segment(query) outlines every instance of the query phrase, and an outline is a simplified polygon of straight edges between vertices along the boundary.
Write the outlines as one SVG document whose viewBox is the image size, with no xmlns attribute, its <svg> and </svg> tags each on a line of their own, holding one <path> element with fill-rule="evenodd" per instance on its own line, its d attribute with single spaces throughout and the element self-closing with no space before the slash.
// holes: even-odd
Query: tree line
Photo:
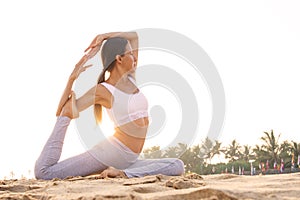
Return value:
<svg viewBox="0 0 300 200">
<path fill-rule="evenodd" d="M 242 168 L 246 171 L 250 171 L 250 161 L 258 170 L 261 166 L 259 164 L 269 162 L 272 168 L 274 164 L 283 162 L 286 168 L 299 168 L 298 154 L 300 156 L 300 143 L 286 140 L 280 143 L 279 142 L 280 134 L 276 136 L 272 130 L 269 132 L 263 132 L 263 136 L 260 138 L 263 144 L 254 146 L 244 145 L 240 145 L 235 139 L 228 146 L 223 146 L 221 142 L 217 140 L 213 141 L 207 137 L 201 144 L 188 147 L 188 144 L 179 143 L 175 146 L 168 147 L 167 149 L 163 150 L 158 146 L 154 146 L 143 150 L 143 157 L 148 159 L 163 158 L 180 158 L 185 164 L 186 172 L 193 172 L 201 174 L 222 173 L 233 168 L 236 169 Z M 212 161 L 216 156 L 225 157 L 226 161 L 212 164 Z"/>
</svg>

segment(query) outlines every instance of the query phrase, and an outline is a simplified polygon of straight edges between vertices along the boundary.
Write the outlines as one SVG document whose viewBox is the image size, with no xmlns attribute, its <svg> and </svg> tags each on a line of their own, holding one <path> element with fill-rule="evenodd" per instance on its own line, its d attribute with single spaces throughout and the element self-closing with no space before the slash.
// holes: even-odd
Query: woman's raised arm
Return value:
<svg viewBox="0 0 300 200">
<path fill-rule="evenodd" d="M 96 47 L 97 47 L 101 46 L 104 40 L 115 37 L 122 37 L 126 39 L 130 42 L 135 58 L 138 59 L 138 51 L 139 45 L 138 40 L 138 36 L 136 32 L 109 32 L 111 33 L 106 33 L 97 35 L 85 51 L 86 52 L 90 50 L 91 51 Z"/>
<path fill-rule="evenodd" d="M 71 93 L 73 84 L 75 80 L 79 77 L 80 74 L 88 68 L 92 66 L 93 65 L 90 65 L 84 66 L 87 61 L 90 57 L 89 54 L 87 54 L 83 56 L 80 61 L 76 64 L 74 69 L 69 78 L 66 86 L 62 96 L 59 103 L 56 113 L 56 116 L 59 116 L 61 112 L 63 107 L 69 98 Z"/>
</svg>

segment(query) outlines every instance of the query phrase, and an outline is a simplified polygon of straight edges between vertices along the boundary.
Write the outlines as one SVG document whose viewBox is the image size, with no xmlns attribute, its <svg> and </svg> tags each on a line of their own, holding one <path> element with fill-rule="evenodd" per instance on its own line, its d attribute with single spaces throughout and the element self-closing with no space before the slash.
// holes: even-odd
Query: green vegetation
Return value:
<svg viewBox="0 0 300 200">
<path fill-rule="evenodd" d="M 276 137 L 272 129 L 270 132 L 264 132 L 264 135 L 261 137 L 262 145 L 257 145 L 254 147 L 247 145 L 241 146 L 235 139 L 227 146 L 223 147 L 221 142 L 217 141 L 213 141 L 208 138 L 205 139 L 201 144 L 189 147 L 185 144 L 180 143 L 174 147 L 169 147 L 162 151 L 158 145 L 144 150 L 143 158 L 164 158 L 171 157 L 180 158 L 185 164 L 186 172 L 194 172 L 200 174 L 225 173 L 232 173 L 233 168 L 236 175 L 243 170 L 244 174 L 250 174 L 251 169 L 250 162 L 252 162 L 253 166 L 257 171 L 257 173 L 263 172 L 264 173 L 279 173 L 279 171 L 274 169 L 274 163 L 275 161 L 279 167 L 282 160 L 285 168 L 284 172 L 299 171 L 298 160 L 298 156 L 300 153 L 300 143 L 292 141 L 285 141 L 279 143 L 280 134 Z M 220 158 L 222 155 L 225 159 L 226 163 L 221 162 L 217 163 L 212 163 L 213 158 Z M 265 166 L 268 161 L 269 167 Z M 264 166 L 260 165 L 260 163 L 264 163 Z M 262 171 L 264 167 L 265 171 Z"/>
</svg>

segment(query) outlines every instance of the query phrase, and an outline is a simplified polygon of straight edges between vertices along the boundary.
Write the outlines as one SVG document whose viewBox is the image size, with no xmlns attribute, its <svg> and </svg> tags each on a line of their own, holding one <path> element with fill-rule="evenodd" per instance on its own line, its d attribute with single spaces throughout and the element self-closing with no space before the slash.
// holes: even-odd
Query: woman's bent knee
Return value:
<svg viewBox="0 0 300 200">
<path fill-rule="evenodd" d="M 63 177 L 59 177 L 53 176 L 53 174 L 47 172 L 41 169 L 37 170 L 35 170 L 35 178 L 37 179 L 46 180 L 50 180 L 54 178 L 61 178 Z"/>
<path fill-rule="evenodd" d="M 185 170 L 184 168 L 184 164 L 182 160 L 178 159 L 175 159 L 174 162 L 176 170 L 175 171 L 176 175 L 180 175 L 184 174 Z"/>
<path fill-rule="evenodd" d="M 35 174 L 35 178 L 38 179 L 42 179 L 47 180 L 47 178 L 45 174 L 46 173 L 43 173 L 41 169 L 37 169 L 35 168 L 34 172 Z"/>
<path fill-rule="evenodd" d="M 35 173 L 35 177 L 36 179 L 40 179 L 47 180 L 48 178 L 46 174 L 44 173 L 42 169 L 39 169 L 35 168 L 34 173 Z"/>
<path fill-rule="evenodd" d="M 37 164 L 36 163 L 34 170 L 35 178 L 38 179 L 49 180 L 53 178 L 54 177 L 50 177 L 49 174 L 49 172 L 48 174 L 46 168 L 41 166 Z"/>
<path fill-rule="evenodd" d="M 174 176 L 178 176 L 184 174 L 185 170 L 184 168 L 184 164 L 183 161 L 177 158 L 168 158 L 166 159 L 169 164 L 169 165 L 167 169 L 167 173 L 166 175 Z"/>
</svg>

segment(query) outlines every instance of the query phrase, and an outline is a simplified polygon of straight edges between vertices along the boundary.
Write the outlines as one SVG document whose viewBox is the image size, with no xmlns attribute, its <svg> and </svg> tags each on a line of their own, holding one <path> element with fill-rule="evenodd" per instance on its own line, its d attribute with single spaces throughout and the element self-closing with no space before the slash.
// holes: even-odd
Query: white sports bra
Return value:
<svg viewBox="0 0 300 200">
<path fill-rule="evenodd" d="M 108 114 L 111 119 L 114 123 L 115 128 L 125 124 L 144 117 L 148 117 L 148 103 L 146 98 L 140 90 L 136 93 L 131 94 L 123 92 L 114 86 L 108 83 L 104 82 L 100 83 L 110 91 L 114 98 L 114 100 L 110 109 L 106 108 Z M 135 84 L 133 80 L 132 81 L 130 76 L 129 79 Z"/>
</svg>

